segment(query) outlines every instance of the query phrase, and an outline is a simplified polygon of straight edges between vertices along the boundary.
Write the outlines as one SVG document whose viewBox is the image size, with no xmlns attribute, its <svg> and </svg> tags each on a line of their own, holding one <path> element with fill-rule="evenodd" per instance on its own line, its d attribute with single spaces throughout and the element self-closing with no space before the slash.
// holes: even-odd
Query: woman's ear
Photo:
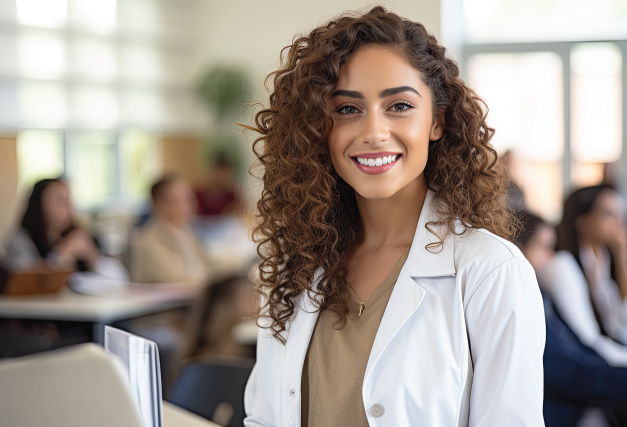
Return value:
<svg viewBox="0 0 627 427">
<path fill-rule="evenodd" d="M 439 110 L 436 115 L 435 120 L 434 120 L 430 131 L 429 138 L 430 141 L 436 141 L 442 137 L 445 123 L 445 119 L 444 110 Z"/>
</svg>

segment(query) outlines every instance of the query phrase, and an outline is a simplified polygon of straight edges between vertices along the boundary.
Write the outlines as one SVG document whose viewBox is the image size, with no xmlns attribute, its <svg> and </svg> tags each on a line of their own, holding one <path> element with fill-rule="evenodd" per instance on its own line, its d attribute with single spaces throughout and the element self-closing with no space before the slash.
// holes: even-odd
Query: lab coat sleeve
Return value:
<svg viewBox="0 0 627 427">
<path fill-rule="evenodd" d="M 544 426 L 542 411 L 543 405 L 543 353 L 546 335 L 542 301 L 534 271 L 523 256 L 514 256 L 494 269 L 476 286 L 466 305 L 466 319 L 473 366 L 473 378 L 470 402 L 469 426 L 482 427 L 502 426 L 515 427 L 531 427 Z"/>
<path fill-rule="evenodd" d="M 281 345 L 276 339 L 272 337 L 268 329 L 264 329 L 260 328 L 258 333 L 257 348 L 257 358 L 256 363 L 249 378 L 245 391 L 245 409 L 247 417 L 244 420 L 244 427 L 271 427 L 277 424 L 274 411 L 276 406 L 273 400 L 273 392 L 272 381 L 276 379 L 277 373 L 272 373 L 272 354 L 273 346 Z M 264 319 L 260 319 L 262 325 Z"/>
</svg>

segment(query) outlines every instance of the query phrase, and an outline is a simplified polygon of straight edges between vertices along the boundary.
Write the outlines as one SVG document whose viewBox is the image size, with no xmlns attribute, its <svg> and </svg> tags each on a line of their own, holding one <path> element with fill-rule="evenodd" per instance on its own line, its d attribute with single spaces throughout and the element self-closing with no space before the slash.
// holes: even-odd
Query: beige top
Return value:
<svg viewBox="0 0 627 427">
<path fill-rule="evenodd" d="M 301 426 L 369 426 L 362 398 L 362 385 L 367 364 L 373 343 L 380 323 L 394 286 L 409 252 L 409 247 L 402 255 L 387 277 L 372 293 L 365 302 L 361 315 L 359 316 L 361 301 L 351 289 L 346 324 L 342 329 L 334 329 L 333 325 L 337 319 L 334 314 L 325 309 L 321 311 L 312 336 L 304 363 L 302 378 Z"/>
<path fill-rule="evenodd" d="M 210 264 L 201 244 L 194 234 L 191 228 L 177 229 L 164 221 L 154 217 L 146 223 L 132 238 L 130 247 L 131 257 L 131 277 L 134 282 L 145 283 L 186 282 L 204 282 L 208 279 L 210 272 Z"/>
</svg>

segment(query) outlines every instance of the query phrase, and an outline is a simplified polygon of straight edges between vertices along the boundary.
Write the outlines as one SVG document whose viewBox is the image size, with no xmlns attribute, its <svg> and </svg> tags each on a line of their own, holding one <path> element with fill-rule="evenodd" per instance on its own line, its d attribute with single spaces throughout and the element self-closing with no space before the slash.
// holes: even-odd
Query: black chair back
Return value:
<svg viewBox="0 0 627 427">
<path fill-rule="evenodd" d="M 168 401 L 180 407 L 207 419 L 224 425 L 241 427 L 245 418 L 244 401 L 244 390 L 255 361 L 244 359 L 220 360 L 194 363 L 185 367 L 170 393 Z"/>
</svg>

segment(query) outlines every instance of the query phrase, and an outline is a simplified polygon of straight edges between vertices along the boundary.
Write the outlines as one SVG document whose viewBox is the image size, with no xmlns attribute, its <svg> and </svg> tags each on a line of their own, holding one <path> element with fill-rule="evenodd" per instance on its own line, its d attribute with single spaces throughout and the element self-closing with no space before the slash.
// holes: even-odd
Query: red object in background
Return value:
<svg viewBox="0 0 627 427">
<path fill-rule="evenodd" d="M 236 208 L 237 196 L 235 192 L 231 190 L 227 190 L 218 192 L 213 192 L 198 190 L 194 191 L 197 201 L 197 211 L 200 216 L 214 216 L 223 214 L 235 209 Z"/>
</svg>

